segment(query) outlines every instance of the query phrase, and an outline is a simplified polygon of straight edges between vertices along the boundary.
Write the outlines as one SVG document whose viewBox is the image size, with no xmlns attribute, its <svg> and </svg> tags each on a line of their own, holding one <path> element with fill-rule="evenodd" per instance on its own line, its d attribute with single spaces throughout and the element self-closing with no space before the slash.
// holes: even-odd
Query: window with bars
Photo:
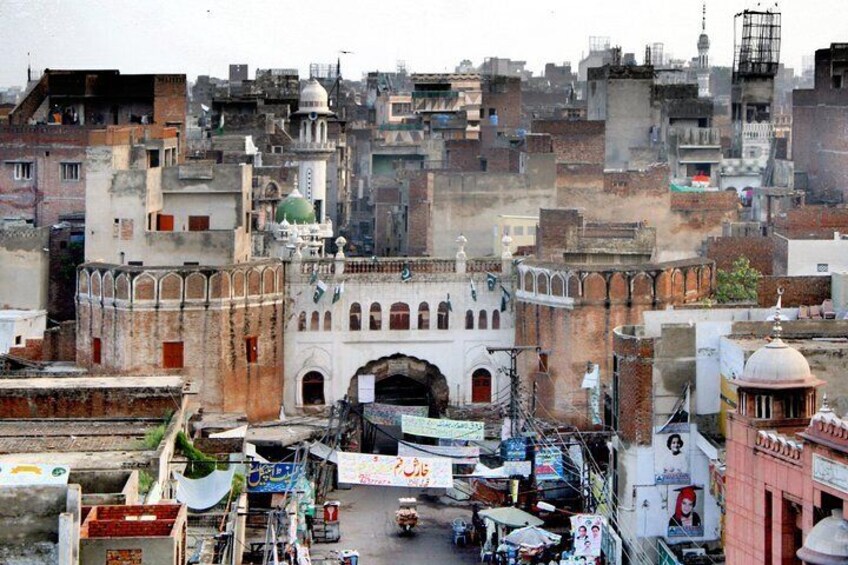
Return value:
<svg viewBox="0 0 848 565">
<path fill-rule="evenodd" d="M 80 163 L 61 163 L 60 167 L 61 181 L 80 181 Z"/>
<path fill-rule="evenodd" d="M 21 181 L 32 180 L 32 174 L 33 164 L 30 162 L 17 162 L 13 164 L 14 169 L 13 172 L 14 180 Z"/>
</svg>

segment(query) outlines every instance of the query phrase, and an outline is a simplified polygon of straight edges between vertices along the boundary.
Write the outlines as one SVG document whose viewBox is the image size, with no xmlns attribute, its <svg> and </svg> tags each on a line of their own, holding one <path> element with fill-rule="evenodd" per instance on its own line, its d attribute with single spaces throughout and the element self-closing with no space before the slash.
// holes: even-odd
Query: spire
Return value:
<svg viewBox="0 0 848 565">
<path fill-rule="evenodd" d="M 774 322 L 772 330 L 772 337 L 776 339 L 780 338 L 782 333 L 781 319 L 782 295 L 784 291 L 783 287 L 779 287 L 777 291 L 778 297 L 775 307 Z"/>
<path fill-rule="evenodd" d="M 706 10 L 706 0 L 702 1 L 702 32 L 705 32 Z"/>
</svg>

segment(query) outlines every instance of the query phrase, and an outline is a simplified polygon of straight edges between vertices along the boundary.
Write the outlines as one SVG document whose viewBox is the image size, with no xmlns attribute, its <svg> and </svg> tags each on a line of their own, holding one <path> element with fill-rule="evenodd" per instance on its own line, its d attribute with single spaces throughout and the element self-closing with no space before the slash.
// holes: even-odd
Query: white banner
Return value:
<svg viewBox="0 0 848 565">
<path fill-rule="evenodd" d="M 406 457 L 400 456 L 386 456 L 356 453 L 338 452 L 338 479 L 339 483 L 422 488 L 453 488 L 452 466 L 450 459 L 440 458 Z"/>
<path fill-rule="evenodd" d="M 402 430 L 404 434 L 410 434 L 425 437 L 472 440 L 484 440 L 484 422 L 440 419 L 412 416 L 404 414 L 402 418 Z"/>
<path fill-rule="evenodd" d="M 65 465 L 39 464 L 13 463 L 0 463 L 0 487 L 4 486 L 41 485 L 66 485 L 68 482 L 70 467 Z"/>
<path fill-rule="evenodd" d="M 362 404 L 375 402 L 375 374 L 361 374 L 358 378 L 358 401 Z"/>
<path fill-rule="evenodd" d="M 406 457 L 435 457 L 444 456 L 450 459 L 452 464 L 475 464 L 479 462 L 480 448 L 477 446 L 438 446 L 409 443 L 398 443 L 398 455 Z"/>
</svg>

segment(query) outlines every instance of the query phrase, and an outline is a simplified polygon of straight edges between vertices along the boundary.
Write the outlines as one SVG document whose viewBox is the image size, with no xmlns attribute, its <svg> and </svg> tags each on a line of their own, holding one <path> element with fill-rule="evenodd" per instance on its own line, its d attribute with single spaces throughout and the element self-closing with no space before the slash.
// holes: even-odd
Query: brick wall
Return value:
<svg viewBox="0 0 848 565">
<path fill-rule="evenodd" d="M 575 209 L 544 209 L 540 210 L 539 226 L 537 233 L 537 256 L 542 257 L 551 257 L 555 255 L 560 257 L 565 248 L 569 233 L 579 224 L 580 211 Z"/>
<path fill-rule="evenodd" d="M 24 346 L 10 347 L 9 351 L 9 355 L 16 357 L 33 361 L 43 361 L 43 351 L 44 343 L 42 339 L 27 339 Z"/>
<path fill-rule="evenodd" d="M 613 342 L 613 351 L 617 361 L 619 379 L 618 392 L 619 435 L 625 441 L 648 446 L 652 442 L 653 419 L 652 384 L 653 374 L 654 340 L 650 338 L 639 337 L 622 333 L 614 333 Z"/>
<path fill-rule="evenodd" d="M 809 205 L 789 210 L 783 214 L 777 215 L 774 219 L 775 230 L 781 232 L 803 232 L 808 230 L 825 231 L 832 237 L 834 231 L 848 232 L 848 208 L 814 205 Z"/>
<path fill-rule="evenodd" d="M 761 307 L 773 307 L 776 300 L 778 288 L 783 288 L 782 305 L 788 307 L 795 307 L 803 305 L 821 305 L 824 300 L 831 298 L 831 278 L 816 276 L 768 276 L 762 278 L 758 284 L 758 302 Z"/>
<path fill-rule="evenodd" d="M 666 165 L 654 166 L 642 171 L 603 172 L 604 192 L 614 194 L 618 196 L 626 196 L 651 193 L 656 194 L 663 194 L 668 192 L 668 175 L 669 171 Z"/>
<path fill-rule="evenodd" d="M 531 154 L 536 153 L 551 153 L 553 150 L 551 134 L 533 133 L 531 134 L 527 134 L 524 139 L 524 149 L 526 152 Z"/>
<path fill-rule="evenodd" d="M 550 120 L 533 120 L 531 127 L 532 132 L 551 135 L 553 151 L 556 155 L 557 163 L 593 164 L 603 166 L 605 151 L 604 139 L 605 123 L 600 121 Z"/>
<path fill-rule="evenodd" d="M 688 212 L 714 211 L 727 212 L 734 212 L 738 210 L 739 204 L 738 197 L 735 192 L 727 191 L 721 191 L 717 192 L 687 193 L 671 192 L 671 209 L 675 211 Z"/>
<path fill-rule="evenodd" d="M 407 251 L 410 256 L 431 256 L 433 251 L 432 224 L 433 186 L 433 178 L 431 173 L 420 172 L 408 175 L 404 181 L 407 185 L 408 193 L 408 214 Z"/>
<path fill-rule="evenodd" d="M 445 140 L 446 164 L 446 169 L 450 171 L 461 172 L 479 172 L 481 169 L 480 159 L 481 153 L 481 144 L 479 140 Z"/>
<path fill-rule="evenodd" d="M 489 110 L 494 109 L 498 117 L 498 127 L 509 128 L 517 128 L 521 126 L 522 93 L 520 79 L 513 77 L 494 76 L 490 78 L 482 93 L 481 112 L 481 122 L 488 120 Z"/>
<path fill-rule="evenodd" d="M 43 357 L 44 361 L 53 361 L 76 362 L 76 320 L 68 320 L 70 321 L 61 322 L 59 326 L 47 329 L 44 334 Z"/>
<path fill-rule="evenodd" d="M 773 275 L 774 256 L 776 249 L 774 237 L 755 237 L 727 237 L 709 238 L 705 244 L 705 256 L 716 262 L 716 268 L 727 271 L 731 270 L 734 261 L 741 257 L 746 257 L 753 268 L 757 269 L 762 275 Z"/>
<path fill-rule="evenodd" d="M 175 398 L 179 397 L 179 391 L 165 390 L 161 388 L 111 389 L 87 389 L 80 387 L 73 390 L 54 391 L 42 389 L 6 389 L 0 397 L 0 418 L 28 419 L 33 418 L 96 418 L 101 417 L 126 418 L 159 418 L 175 409 Z"/>
</svg>

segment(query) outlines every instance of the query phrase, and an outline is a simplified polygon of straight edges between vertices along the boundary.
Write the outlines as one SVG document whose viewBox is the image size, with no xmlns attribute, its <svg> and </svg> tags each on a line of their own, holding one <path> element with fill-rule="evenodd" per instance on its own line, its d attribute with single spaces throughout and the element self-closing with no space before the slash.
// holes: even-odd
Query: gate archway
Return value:
<svg viewBox="0 0 848 565">
<path fill-rule="evenodd" d="M 348 397 L 353 403 L 358 403 L 358 377 L 363 374 L 375 374 L 375 397 L 377 402 L 399 405 L 428 405 L 431 418 L 445 413 L 449 400 L 449 388 L 446 379 L 437 366 L 425 360 L 401 354 L 396 354 L 369 362 L 358 370 L 351 379 L 348 391 Z"/>
</svg>

